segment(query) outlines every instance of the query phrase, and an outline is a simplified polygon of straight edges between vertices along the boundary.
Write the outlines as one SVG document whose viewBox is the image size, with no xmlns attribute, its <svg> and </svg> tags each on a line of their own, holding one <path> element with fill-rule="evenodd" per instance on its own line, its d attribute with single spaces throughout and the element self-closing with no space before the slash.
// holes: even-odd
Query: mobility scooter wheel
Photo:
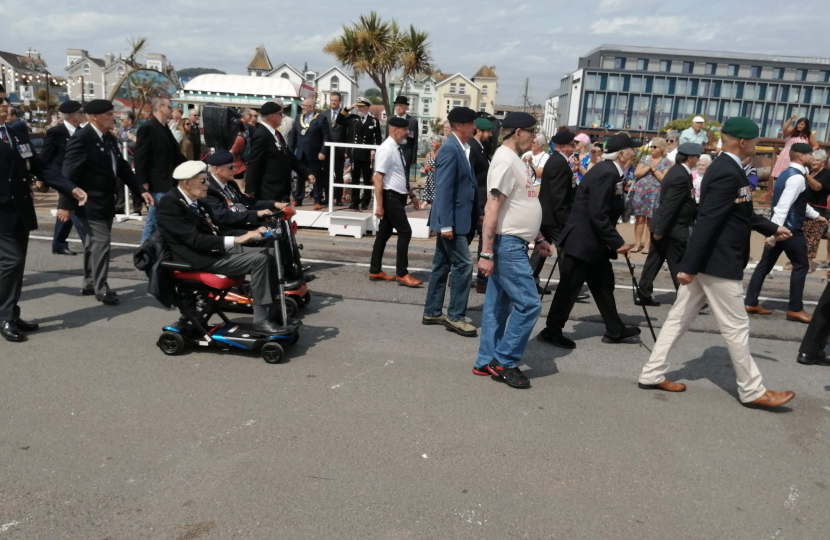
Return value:
<svg viewBox="0 0 830 540">
<path fill-rule="evenodd" d="M 311 293 L 309 292 L 305 292 L 307 293 L 303 296 L 302 296 L 300 305 L 303 307 L 307 307 L 310 303 L 311 299 Z"/>
<path fill-rule="evenodd" d="M 285 354 L 282 346 L 277 343 L 271 342 L 264 344 L 261 350 L 261 355 L 266 362 L 270 364 L 276 364 L 282 362 L 285 358 Z"/>
<path fill-rule="evenodd" d="M 185 345 L 183 337 L 178 333 L 170 331 L 164 331 L 161 335 L 157 343 L 162 352 L 166 355 L 171 355 L 169 356 L 180 354 L 184 349 Z"/>
<path fill-rule="evenodd" d="M 297 301 L 292 297 L 288 295 L 285 295 L 285 301 L 286 313 L 288 318 L 294 318 L 298 315 L 299 307 Z"/>
</svg>

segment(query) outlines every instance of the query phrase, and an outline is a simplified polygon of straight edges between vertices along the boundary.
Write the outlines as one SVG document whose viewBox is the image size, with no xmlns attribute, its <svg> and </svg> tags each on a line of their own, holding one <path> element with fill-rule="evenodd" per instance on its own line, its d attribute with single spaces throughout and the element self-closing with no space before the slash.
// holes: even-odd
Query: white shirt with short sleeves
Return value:
<svg viewBox="0 0 830 540">
<path fill-rule="evenodd" d="M 511 149 L 505 146 L 500 146 L 495 152 L 488 172 L 487 181 L 488 196 L 494 189 L 507 197 L 500 209 L 495 234 L 516 236 L 528 242 L 533 242 L 537 237 L 542 220 L 542 209 L 536 192 L 533 187 L 533 172 L 527 164 Z"/>
<path fill-rule="evenodd" d="M 375 155 L 375 172 L 383 174 L 383 189 L 388 189 L 401 194 L 407 194 L 405 170 L 402 156 L 399 149 L 399 145 L 391 137 L 387 137 L 385 141 L 378 148 Z"/>
</svg>

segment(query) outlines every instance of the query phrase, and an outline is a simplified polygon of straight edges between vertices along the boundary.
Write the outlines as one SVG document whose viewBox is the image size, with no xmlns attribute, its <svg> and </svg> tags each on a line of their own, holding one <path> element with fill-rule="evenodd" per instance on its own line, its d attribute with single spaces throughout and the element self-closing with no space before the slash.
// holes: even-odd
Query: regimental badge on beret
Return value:
<svg viewBox="0 0 830 540">
<path fill-rule="evenodd" d="M 217 151 L 207 156 L 204 161 L 209 165 L 214 166 L 219 166 L 226 165 L 232 163 L 234 159 L 233 154 L 229 151 Z"/>
</svg>

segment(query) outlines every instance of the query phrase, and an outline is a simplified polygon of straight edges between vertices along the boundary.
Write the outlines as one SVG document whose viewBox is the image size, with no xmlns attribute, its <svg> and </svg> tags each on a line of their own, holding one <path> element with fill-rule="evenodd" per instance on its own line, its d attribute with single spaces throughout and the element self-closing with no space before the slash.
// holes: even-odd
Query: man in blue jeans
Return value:
<svg viewBox="0 0 830 540">
<path fill-rule="evenodd" d="M 530 387 L 530 382 L 518 366 L 541 309 L 541 305 L 527 251 L 530 242 L 535 241 L 534 252 L 544 257 L 552 256 L 552 248 L 539 230 L 542 222 L 542 208 L 533 186 L 533 175 L 527 164 L 519 157 L 529 150 L 535 137 L 536 118 L 524 112 L 515 112 L 508 115 L 502 123 L 501 134 L 504 142 L 494 154 L 487 177 L 488 199 L 484 209 L 483 242 L 478 268 L 489 279 L 483 307 L 481 334 L 478 356 L 473 369 L 474 375 L 491 376 L 514 388 L 525 389 Z"/>
<path fill-rule="evenodd" d="M 475 203 L 477 183 L 469 158 L 470 148 L 467 142 L 472 136 L 477 115 L 474 110 L 464 107 L 455 107 L 447 116 L 452 131 L 438 153 L 435 166 L 435 195 L 429 220 L 430 228 L 437 233 L 436 248 L 422 322 L 427 325 L 443 325 L 449 330 L 466 337 L 473 337 L 477 335 L 475 327 L 466 322 L 465 318 L 472 276 L 472 263 L 466 235 L 471 231 L 480 215 L 480 209 Z M 451 274 L 450 298 L 446 318 L 442 313 L 447 280 Z"/>
</svg>

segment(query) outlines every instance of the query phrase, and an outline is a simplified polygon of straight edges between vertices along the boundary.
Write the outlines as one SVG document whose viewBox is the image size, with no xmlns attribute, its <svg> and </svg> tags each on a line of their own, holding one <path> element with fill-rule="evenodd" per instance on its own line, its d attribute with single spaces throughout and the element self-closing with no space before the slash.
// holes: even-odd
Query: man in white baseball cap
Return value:
<svg viewBox="0 0 830 540">
<path fill-rule="evenodd" d="M 679 140 L 679 144 L 688 143 L 697 143 L 706 146 L 708 143 L 708 134 L 704 128 L 705 120 L 702 116 L 695 116 L 692 121 L 692 125 L 681 133 Z"/>
</svg>

